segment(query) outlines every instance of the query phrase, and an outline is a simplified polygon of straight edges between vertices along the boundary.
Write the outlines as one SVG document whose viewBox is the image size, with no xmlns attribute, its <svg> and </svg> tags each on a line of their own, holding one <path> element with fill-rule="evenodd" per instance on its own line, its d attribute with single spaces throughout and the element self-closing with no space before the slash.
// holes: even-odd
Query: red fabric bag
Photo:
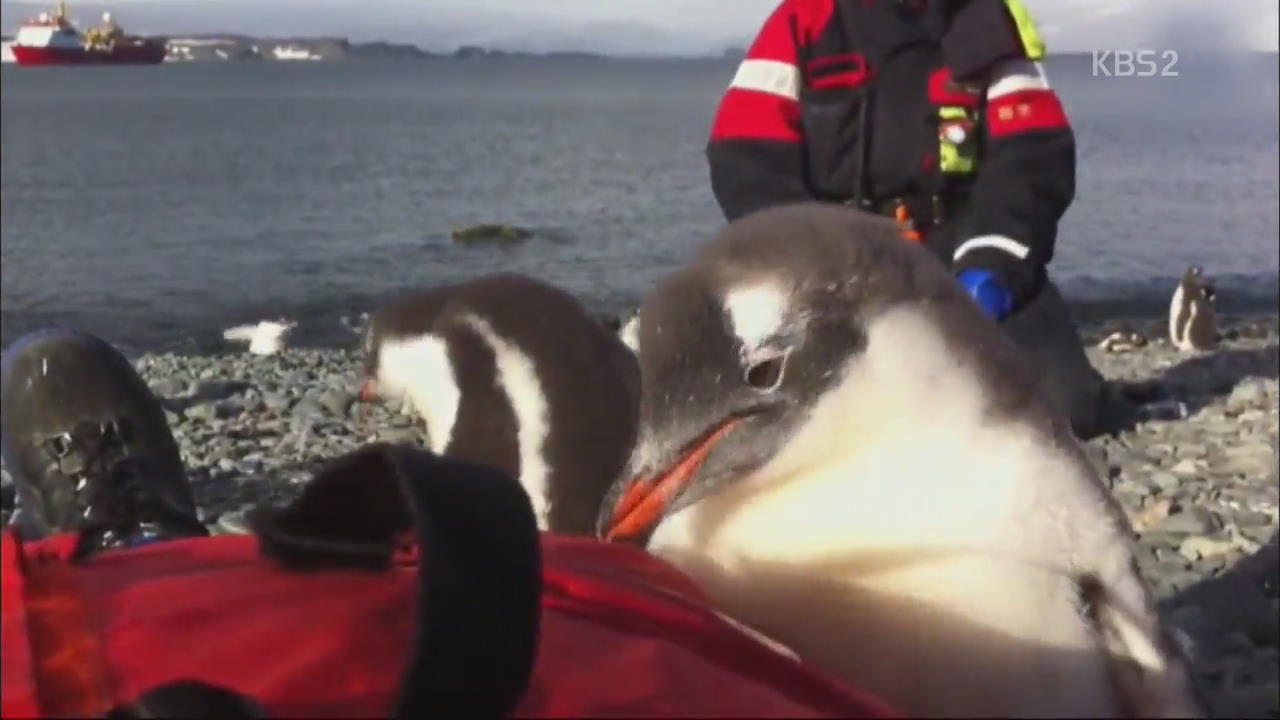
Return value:
<svg viewBox="0 0 1280 720">
<path fill-rule="evenodd" d="M 174 717 L 191 710 L 233 717 L 895 717 L 888 708 L 756 640 L 717 614 L 686 576 L 635 547 L 537 533 L 523 492 L 497 473 L 402 447 L 372 446 L 335 461 L 291 507 L 255 517 L 255 534 L 178 540 L 98 554 L 78 563 L 68 560 L 75 538 L 69 535 L 23 543 L 12 531 L 3 537 L 2 709 L 4 717 Z"/>
</svg>

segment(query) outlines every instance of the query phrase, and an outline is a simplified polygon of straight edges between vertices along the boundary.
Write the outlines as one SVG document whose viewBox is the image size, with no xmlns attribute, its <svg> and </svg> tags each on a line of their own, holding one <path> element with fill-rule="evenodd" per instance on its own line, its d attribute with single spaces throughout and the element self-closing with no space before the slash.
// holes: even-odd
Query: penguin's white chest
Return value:
<svg viewBox="0 0 1280 720">
<path fill-rule="evenodd" d="M 980 434 L 969 452 L 933 450 L 926 455 L 910 442 L 868 450 L 850 461 L 803 477 L 780 478 L 774 489 L 708 499 L 675 516 L 661 526 L 650 543 L 651 550 L 693 575 L 724 610 L 828 671 L 881 694 L 913 714 L 929 716 L 1002 712 L 1007 716 L 1028 716 L 1046 711 L 1098 717 L 1114 714 L 1104 659 L 1078 605 L 1075 581 L 1069 572 L 1070 501 L 1034 489 L 1033 483 L 1054 484 L 1049 470 L 1014 452 L 1002 460 L 983 460 Z"/>
<path fill-rule="evenodd" d="M 696 545 L 730 573 L 764 565 L 799 563 L 830 568 L 823 576 L 842 578 L 841 582 L 944 606 L 976 623 L 1011 632 L 1034 632 L 1040 640 L 1050 640 L 1055 628 L 1041 628 L 1043 606 L 1024 600 L 1029 585 L 1061 590 L 1055 577 L 1068 569 L 1068 548 L 1072 534 L 1071 506 L 1080 501 L 1055 492 L 1054 467 L 1029 446 L 1015 450 L 990 444 L 992 432 L 956 433 L 925 444 L 918 433 L 897 443 L 862 447 L 854 456 L 795 475 L 774 477 L 762 488 L 744 487 L 704 501 L 670 518 L 656 532 L 650 547 L 660 555 L 668 545 L 679 550 Z M 1074 643 L 1080 636 L 1070 632 L 1052 641 Z M 1019 598 L 1001 612 L 992 611 L 1010 596 Z M 1010 583 L 1009 595 L 998 592 L 1002 583 Z"/>
</svg>

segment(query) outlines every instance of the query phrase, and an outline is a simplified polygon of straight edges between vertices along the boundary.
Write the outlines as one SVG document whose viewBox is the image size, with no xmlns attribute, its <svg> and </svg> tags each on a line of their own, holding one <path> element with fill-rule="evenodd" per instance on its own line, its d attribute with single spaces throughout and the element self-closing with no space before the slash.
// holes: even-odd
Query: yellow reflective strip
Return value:
<svg viewBox="0 0 1280 720">
<path fill-rule="evenodd" d="M 956 174 L 973 172 L 975 168 L 975 144 L 971 137 L 960 145 L 951 142 L 939 132 L 939 168 L 944 173 Z M 965 108 L 956 106 L 941 106 L 939 110 L 939 117 L 944 120 L 968 118 L 968 114 Z"/>
<path fill-rule="evenodd" d="M 1022 43 L 1028 59 L 1038 61 L 1044 58 L 1046 50 L 1044 43 L 1029 12 L 1021 0 L 1005 0 L 1005 4 L 1013 18 Z"/>
<path fill-rule="evenodd" d="M 957 146 L 944 142 L 940 146 L 940 155 L 939 160 L 940 168 L 943 173 L 957 174 L 974 172 L 974 159 L 970 156 L 962 154 Z"/>
</svg>

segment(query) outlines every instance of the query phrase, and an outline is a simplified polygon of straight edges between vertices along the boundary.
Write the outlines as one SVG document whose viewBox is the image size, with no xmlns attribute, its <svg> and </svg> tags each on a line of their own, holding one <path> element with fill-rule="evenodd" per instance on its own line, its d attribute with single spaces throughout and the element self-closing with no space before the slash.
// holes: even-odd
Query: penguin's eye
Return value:
<svg viewBox="0 0 1280 720">
<path fill-rule="evenodd" d="M 771 357 L 755 363 L 746 370 L 745 380 L 750 386 L 760 391 L 770 391 L 776 389 L 781 381 L 785 365 L 786 354 Z"/>
</svg>

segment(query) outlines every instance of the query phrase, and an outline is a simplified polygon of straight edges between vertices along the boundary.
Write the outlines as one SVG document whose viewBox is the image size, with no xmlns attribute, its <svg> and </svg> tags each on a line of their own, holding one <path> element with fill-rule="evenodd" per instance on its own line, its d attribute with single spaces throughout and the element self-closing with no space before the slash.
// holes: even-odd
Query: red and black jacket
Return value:
<svg viewBox="0 0 1280 720">
<path fill-rule="evenodd" d="M 1039 65 L 1040 54 L 1019 29 L 1016 0 L 782 0 L 759 32 L 720 103 L 707 149 L 713 192 L 729 221 L 770 205 L 814 199 L 850 203 L 881 212 L 891 201 L 902 201 L 927 230 L 935 219 L 946 249 L 929 244 L 957 267 L 982 267 L 1000 272 L 1018 295 L 1030 291 L 1053 256 L 1058 221 L 1075 196 L 1075 137 L 1059 98 L 1049 86 Z M 940 142 L 941 108 L 963 109 L 962 135 L 976 161 L 968 170 L 946 169 Z"/>
</svg>

